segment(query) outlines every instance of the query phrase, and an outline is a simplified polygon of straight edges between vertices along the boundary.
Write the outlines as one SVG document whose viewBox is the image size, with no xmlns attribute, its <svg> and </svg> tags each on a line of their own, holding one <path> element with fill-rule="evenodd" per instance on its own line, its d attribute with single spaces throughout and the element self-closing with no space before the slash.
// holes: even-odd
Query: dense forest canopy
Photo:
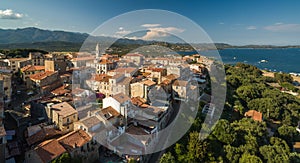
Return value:
<svg viewBox="0 0 300 163">
<path fill-rule="evenodd" d="M 275 78 L 263 76 L 261 71 L 256 67 L 242 63 L 239 63 L 234 66 L 230 65 L 225 65 L 227 82 L 227 95 L 223 113 L 221 118 L 216 125 L 213 131 L 207 139 L 203 140 L 199 140 L 199 136 L 200 126 L 204 119 L 199 113 L 190 130 L 181 140 L 171 147 L 168 150 L 162 157 L 160 162 L 248 162 L 256 163 L 265 162 L 271 163 L 276 162 L 300 162 L 300 154 L 293 152 L 293 146 L 294 142 L 300 141 L 299 133 L 295 130 L 299 121 L 300 101 L 299 97 L 284 93 L 280 90 L 267 84 L 273 82 L 292 86 L 294 90 L 299 91 L 291 83 L 293 80 L 289 74 L 275 74 Z M 249 110 L 255 110 L 263 113 L 263 122 L 255 121 L 250 118 L 246 118 L 243 114 Z M 202 108 L 200 106 L 198 111 L 201 113 Z"/>
</svg>

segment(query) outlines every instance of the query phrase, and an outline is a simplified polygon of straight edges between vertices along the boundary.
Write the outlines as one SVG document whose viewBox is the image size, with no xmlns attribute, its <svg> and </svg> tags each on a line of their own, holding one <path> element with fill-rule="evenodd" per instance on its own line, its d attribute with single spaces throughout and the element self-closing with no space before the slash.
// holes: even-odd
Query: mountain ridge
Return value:
<svg viewBox="0 0 300 163">
<path fill-rule="evenodd" d="M 28 28 L 6 29 L 0 29 L 0 49 L 7 49 L 30 48 L 37 48 L 50 51 L 57 50 L 79 50 L 83 42 L 90 36 L 90 40 L 94 43 L 99 42 L 109 42 L 111 43 L 117 41 L 118 44 L 132 44 L 147 45 L 155 43 L 160 43 L 160 41 L 137 40 L 124 38 L 116 39 L 118 38 L 103 36 L 92 36 L 86 33 L 74 32 L 65 31 L 61 30 L 51 30 L 41 29 L 34 27 L 26 27 Z M 200 44 L 194 43 L 189 44 L 203 49 L 215 49 L 216 46 L 217 49 L 238 48 L 296 48 L 300 48 L 299 45 L 284 46 L 266 45 L 244 45 L 238 46 L 225 43 L 217 43 L 213 44 L 205 43 Z M 172 44 L 178 44 L 176 43 L 169 43 Z"/>
</svg>

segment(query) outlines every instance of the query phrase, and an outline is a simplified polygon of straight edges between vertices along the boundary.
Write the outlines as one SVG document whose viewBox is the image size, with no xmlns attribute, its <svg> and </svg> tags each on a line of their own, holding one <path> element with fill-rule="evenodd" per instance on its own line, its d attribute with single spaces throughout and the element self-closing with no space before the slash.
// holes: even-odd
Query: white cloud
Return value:
<svg viewBox="0 0 300 163">
<path fill-rule="evenodd" d="M 134 32 L 135 31 L 126 30 L 125 28 L 121 27 L 118 28 L 118 29 L 113 36 L 118 38 L 123 37 L 130 39 L 134 39 L 153 40 L 170 36 L 172 34 L 176 35 L 177 33 L 181 33 L 185 30 L 179 28 L 173 27 L 160 27 L 160 24 L 144 24 L 141 26 L 146 27 L 145 31 L 146 33 L 142 36 L 125 36 L 127 35 Z"/>
<path fill-rule="evenodd" d="M 162 25 L 160 24 L 144 24 L 142 25 L 140 26 L 142 27 L 149 28 L 158 27 Z"/>
<path fill-rule="evenodd" d="M 23 14 L 17 13 L 16 14 L 13 10 L 9 9 L 5 9 L 7 10 L 0 10 L 0 19 L 21 19 L 23 16 Z"/>
<path fill-rule="evenodd" d="M 114 37 L 123 37 L 123 36 L 128 34 L 132 32 L 129 30 L 125 30 L 125 28 L 124 27 L 120 27 L 119 27 L 117 32 L 116 30 Z"/>
<path fill-rule="evenodd" d="M 126 35 L 132 32 L 128 30 L 120 30 L 116 32 L 116 34 L 121 35 Z"/>
<path fill-rule="evenodd" d="M 173 27 L 158 27 L 156 28 L 148 28 L 148 30 L 146 34 L 147 35 L 145 35 L 141 38 L 145 40 L 150 40 L 152 39 L 166 37 L 170 35 L 171 33 L 175 34 L 176 33 L 181 33 L 185 30 L 179 28 Z"/>
<path fill-rule="evenodd" d="M 264 27 L 265 30 L 276 32 L 294 32 L 298 31 L 296 32 L 300 31 L 300 24 L 290 24 L 276 23 L 276 24 Z"/>
<path fill-rule="evenodd" d="M 258 28 L 255 26 L 249 26 L 245 29 L 250 30 L 256 30 Z"/>
<path fill-rule="evenodd" d="M 221 25 L 222 25 L 226 24 L 223 22 L 218 23 Z"/>
<path fill-rule="evenodd" d="M 125 36 L 127 37 L 124 38 L 135 40 L 141 39 L 143 38 L 135 36 L 129 37 Z"/>
</svg>

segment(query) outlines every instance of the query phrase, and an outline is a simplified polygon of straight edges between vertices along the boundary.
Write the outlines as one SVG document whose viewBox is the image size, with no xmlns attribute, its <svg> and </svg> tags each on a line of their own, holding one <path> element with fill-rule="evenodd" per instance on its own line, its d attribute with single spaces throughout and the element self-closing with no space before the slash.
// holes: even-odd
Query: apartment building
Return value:
<svg viewBox="0 0 300 163">
<path fill-rule="evenodd" d="M 61 102 L 63 103 L 53 104 L 51 107 L 51 108 L 50 112 L 47 113 L 51 115 L 48 115 L 49 118 L 61 131 L 66 132 L 73 131 L 74 129 L 74 122 L 77 122 L 78 120 L 78 113 L 71 105 L 66 102 Z"/>
</svg>

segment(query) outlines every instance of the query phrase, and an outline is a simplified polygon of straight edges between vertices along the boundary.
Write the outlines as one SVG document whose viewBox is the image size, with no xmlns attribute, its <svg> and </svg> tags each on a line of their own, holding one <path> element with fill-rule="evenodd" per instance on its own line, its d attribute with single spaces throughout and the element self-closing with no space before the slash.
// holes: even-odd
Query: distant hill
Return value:
<svg viewBox="0 0 300 163">
<path fill-rule="evenodd" d="M 39 28 L 28 27 L 30 28 L 16 29 L 0 29 L 0 44 L 9 44 L 24 43 L 45 42 L 52 42 L 56 41 L 69 42 L 82 42 L 90 35 L 83 33 L 79 33 L 60 31 L 54 31 L 38 29 Z"/>
<path fill-rule="evenodd" d="M 0 29 L 0 49 L 38 49 L 48 51 L 77 51 L 81 48 L 82 44 L 89 36 L 89 34 L 83 33 L 74 32 L 58 31 L 45 30 L 32 27 L 27 28 L 19 29 Z M 261 45 L 254 45 L 236 46 L 228 44 L 222 43 L 217 43 L 213 44 L 209 43 L 207 44 L 191 44 L 198 50 L 215 49 L 216 46 L 217 49 L 236 48 L 299 48 L 300 46 L 283 46 Z M 181 50 L 180 48 L 176 48 L 179 44 L 181 47 L 188 46 L 185 44 L 170 43 L 154 41 L 139 40 L 127 39 L 121 38 L 123 39 L 119 39 L 114 43 L 117 45 L 121 45 L 120 47 L 126 48 L 128 46 L 137 47 L 137 45 L 160 45 L 170 47 L 174 50 Z M 89 47 L 94 47 L 97 42 L 104 44 L 111 43 L 116 40 L 116 38 L 100 36 L 91 36 L 89 40 Z M 188 50 L 192 49 L 191 48 L 183 48 Z M 128 51 L 133 48 L 128 48 L 127 52 Z"/>
<path fill-rule="evenodd" d="M 89 34 L 83 33 L 72 32 L 60 31 L 53 31 L 40 29 L 32 27 L 27 28 L 19 29 L 0 29 L 0 49 L 25 49 L 31 48 L 40 49 L 48 51 L 78 51 L 81 47 L 82 43 L 89 37 Z M 98 41 L 104 44 L 108 42 L 111 43 L 116 40 L 116 38 L 101 36 L 92 36 L 89 38 L 90 44 L 95 45 Z M 153 41 L 136 40 L 126 39 L 118 39 L 116 43 L 121 44 L 138 44 L 142 45 L 147 44 Z"/>
</svg>

